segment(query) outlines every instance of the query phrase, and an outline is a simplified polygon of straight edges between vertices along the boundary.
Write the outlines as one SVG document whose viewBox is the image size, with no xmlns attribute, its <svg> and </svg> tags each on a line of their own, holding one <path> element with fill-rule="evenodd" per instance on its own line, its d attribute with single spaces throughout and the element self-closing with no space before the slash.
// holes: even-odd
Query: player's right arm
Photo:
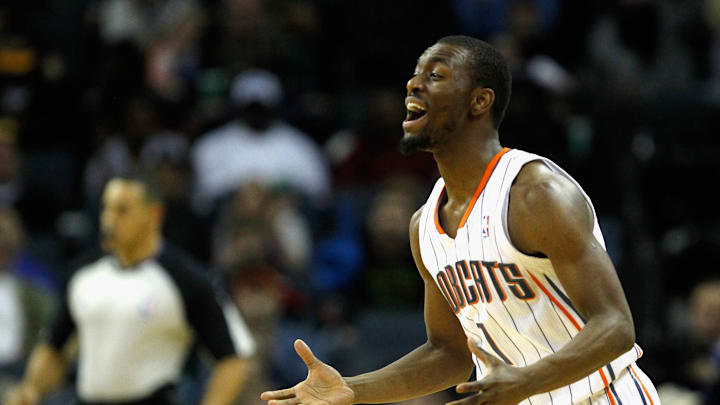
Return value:
<svg viewBox="0 0 720 405">
<path fill-rule="evenodd" d="M 46 343 L 41 343 L 34 348 L 29 359 L 24 377 L 18 385 L 10 390 L 6 397 L 4 405 L 36 405 L 44 395 L 58 388 L 63 381 L 65 373 L 65 362 L 62 354 L 52 346 Z"/>
<path fill-rule="evenodd" d="M 419 222 L 422 212 L 422 207 L 413 215 L 410 225 L 410 243 L 413 257 L 424 284 L 424 315 L 427 337 L 427 342 L 405 356 L 380 370 L 346 379 L 351 388 L 355 391 L 357 403 L 376 403 L 395 402 L 430 394 L 467 381 L 474 367 L 467 343 L 467 339 L 457 318 L 453 313 L 429 272 L 423 263 L 420 252 Z"/>
<path fill-rule="evenodd" d="M 425 286 L 424 314 L 427 334 L 427 341 L 422 345 L 398 360 L 381 369 L 353 377 L 344 378 L 334 369 L 318 360 L 303 341 L 296 341 L 295 349 L 308 366 L 308 379 L 291 388 L 263 393 L 261 398 L 269 401 L 269 405 L 295 405 L 299 404 L 348 405 L 355 403 L 384 403 L 401 401 L 430 394 L 467 381 L 474 367 L 467 344 L 467 339 L 458 321 L 421 260 L 418 226 L 422 208 L 412 216 L 410 227 L 410 239 L 413 256 Z"/>
</svg>

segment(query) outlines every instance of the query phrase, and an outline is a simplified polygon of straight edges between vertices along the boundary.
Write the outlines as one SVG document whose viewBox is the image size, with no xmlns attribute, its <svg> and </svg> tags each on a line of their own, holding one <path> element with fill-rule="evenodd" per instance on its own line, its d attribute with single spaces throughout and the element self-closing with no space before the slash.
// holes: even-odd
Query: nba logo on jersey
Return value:
<svg viewBox="0 0 720 405">
<path fill-rule="evenodd" d="M 483 226 L 482 231 L 482 237 L 484 238 L 488 238 L 489 236 L 489 224 L 490 216 L 486 215 L 482 217 L 482 222 Z"/>
</svg>

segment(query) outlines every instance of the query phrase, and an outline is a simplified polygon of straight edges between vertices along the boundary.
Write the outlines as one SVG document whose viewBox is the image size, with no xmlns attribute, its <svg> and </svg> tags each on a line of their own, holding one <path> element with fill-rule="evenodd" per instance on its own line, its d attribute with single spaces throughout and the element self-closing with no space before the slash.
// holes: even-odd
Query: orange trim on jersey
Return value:
<svg viewBox="0 0 720 405">
<path fill-rule="evenodd" d="M 458 229 L 463 227 L 479 196 L 482 192 L 496 166 L 498 162 L 503 155 L 511 149 L 506 147 L 496 154 L 491 161 L 487 167 L 484 173 L 480 183 L 476 190 L 470 203 L 458 226 Z"/>
<path fill-rule="evenodd" d="M 565 315 L 568 318 L 579 332 L 582 328 L 576 320 L 572 317 L 567 309 L 554 297 L 550 293 L 539 281 L 532 273 L 528 272 L 528 273 L 532 279 L 536 284 L 544 293 Z M 610 400 L 611 405 L 615 405 L 615 402 L 611 393 L 609 387 L 608 381 L 602 369 L 599 369 L 598 372 L 604 384 L 604 388 Z"/>
<path fill-rule="evenodd" d="M 602 369 L 598 370 L 598 371 L 600 375 L 603 382 L 605 391 L 607 396 L 608 396 L 611 405 L 615 405 L 615 401 L 611 392 L 610 391 L 608 382 L 606 377 Z"/>
<path fill-rule="evenodd" d="M 562 311 L 575 327 L 579 332 L 582 328 L 578 322 L 572 317 L 567 309 L 554 297 L 550 293 L 540 282 L 532 273 L 528 272 L 528 273 L 532 279 L 536 284 L 553 303 Z"/>
<path fill-rule="evenodd" d="M 438 211 L 441 199 L 442 199 L 445 190 L 445 186 L 443 186 L 443 188 L 440 193 L 438 199 L 436 203 L 434 215 L 434 220 L 436 227 L 437 231 L 441 234 L 445 234 L 444 230 L 439 222 L 439 218 Z"/>
<path fill-rule="evenodd" d="M 484 188 L 496 166 L 501 157 L 511 149 L 506 147 L 504 148 L 494 156 L 486 168 L 479 184 L 459 224 L 457 229 L 462 228 L 466 222 L 478 198 L 484 189 Z M 435 224 L 439 233 L 444 234 L 446 233 L 440 224 L 438 212 L 441 199 L 446 188 L 443 188 L 435 208 Z"/>
<path fill-rule="evenodd" d="M 638 354 L 638 359 L 642 357 L 644 352 L 638 344 L 635 344 L 634 346 Z"/>
<path fill-rule="evenodd" d="M 642 381 L 635 372 L 631 364 L 629 367 L 632 373 L 633 373 L 640 384 L 645 394 L 649 400 L 651 405 L 654 405 L 652 398 L 649 394 L 647 390 Z"/>
</svg>

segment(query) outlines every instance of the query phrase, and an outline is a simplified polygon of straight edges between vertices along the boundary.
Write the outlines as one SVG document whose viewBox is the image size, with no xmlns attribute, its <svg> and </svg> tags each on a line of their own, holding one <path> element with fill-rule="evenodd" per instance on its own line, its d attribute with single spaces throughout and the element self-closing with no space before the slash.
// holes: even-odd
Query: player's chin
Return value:
<svg viewBox="0 0 720 405">
<path fill-rule="evenodd" d="M 406 132 L 401 140 L 399 146 L 399 152 L 405 156 L 409 156 L 419 151 L 428 151 L 432 144 L 432 143 L 426 134 L 422 132 L 420 133 L 408 133 Z"/>
</svg>

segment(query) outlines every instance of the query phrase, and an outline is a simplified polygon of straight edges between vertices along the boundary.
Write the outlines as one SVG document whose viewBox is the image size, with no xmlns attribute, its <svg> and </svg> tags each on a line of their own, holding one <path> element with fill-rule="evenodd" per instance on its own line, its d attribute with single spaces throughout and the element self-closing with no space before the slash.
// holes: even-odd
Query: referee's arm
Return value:
<svg viewBox="0 0 720 405">
<path fill-rule="evenodd" d="M 247 369 L 245 360 L 237 356 L 231 356 L 216 363 L 210 380 L 207 386 L 202 405 L 224 405 L 233 403 L 241 389 L 245 379 Z"/>
<path fill-rule="evenodd" d="M 55 390 L 63 383 L 66 371 L 67 357 L 63 349 L 76 327 L 69 310 L 66 293 L 66 285 L 62 292 L 60 305 L 54 319 L 46 331 L 44 340 L 35 346 L 28 360 L 25 373 L 20 383 L 9 391 L 3 401 L 3 405 L 35 405 L 47 394 Z"/>
<path fill-rule="evenodd" d="M 196 282 L 192 291 L 192 298 L 188 304 L 188 319 L 194 330 L 200 344 L 209 350 L 216 360 L 211 377 L 206 387 L 202 405 L 229 405 L 236 399 L 246 379 L 247 367 L 246 357 L 252 354 L 254 350 L 254 342 L 233 303 L 226 297 L 211 286 L 210 281 L 206 279 L 201 282 Z"/>
</svg>

